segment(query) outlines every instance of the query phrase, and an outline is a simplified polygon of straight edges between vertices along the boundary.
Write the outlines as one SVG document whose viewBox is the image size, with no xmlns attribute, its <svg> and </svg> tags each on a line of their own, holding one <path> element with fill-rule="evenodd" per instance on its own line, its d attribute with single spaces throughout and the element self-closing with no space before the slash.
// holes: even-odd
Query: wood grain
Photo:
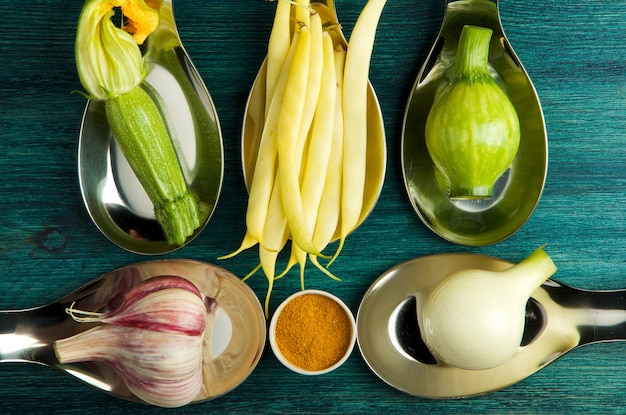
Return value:
<svg viewBox="0 0 626 415">
<path fill-rule="evenodd" d="M 386 183 L 374 213 L 350 238 L 332 270 L 344 280 L 339 284 L 311 269 L 307 275 L 308 288 L 323 288 L 343 298 L 356 314 L 363 293 L 378 275 L 401 261 L 430 253 L 468 251 L 518 261 L 543 243 L 559 267 L 557 279 L 575 286 L 592 289 L 626 288 L 626 0 L 571 2 L 550 0 L 500 1 L 500 9 L 506 33 L 533 80 L 544 108 L 550 144 L 549 175 L 541 202 L 531 219 L 519 232 L 497 245 L 471 249 L 446 243 L 425 228 L 411 209 L 401 178 L 399 143 L 404 109 L 412 83 L 436 35 L 443 13 L 443 1 L 389 0 L 380 23 L 370 77 L 379 96 L 385 120 L 389 151 Z M 53 0 L 28 4 L 0 0 L 0 34 L 0 309 L 17 309 L 46 303 L 103 272 L 147 258 L 119 250 L 97 231 L 83 205 L 77 177 L 77 144 L 84 99 L 71 91 L 80 89 L 73 58 L 74 31 L 82 2 Z M 0 367 L 0 414 L 154 414 L 257 413 L 324 414 L 565 413 L 626 413 L 626 367 L 623 343 L 592 345 L 572 352 L 530 378 L 503 391 L 470 400 L 432 401 L 409 396 L 384 384 L 368 369 L 357 348 L 346 364 L 330 376 L 303 377 L 284 369 L 267 348 L 256 370 L 238 389 L 211 402 L 168 411 L 121 401 L 91 389 L 51 369 L 27 364 L 5 364 Z M 261 0 L 213 1 L 176 0 L 175 11 L 183 42 L 212 94 L 220 117 L 226 154 L 226 174 L 220 202 L 211 223 L 194 243 L 166 257 L 186 257 L 217 263 L 217 257 L 236 248 L 244 232 L 246 193 L 240 166 L 239 143 L 245 100 L 264 55 L 275 4 Z M 348 35 L 365 0 L 337 0 L 338 14 Z M 253 250 L 219 264 L 242 276 L 255 266 L 258 260 Z M 299 288 L 295 272 L 276 284 L 271 307 Z M 265 295 L 266 281 L 260 273 L 248 281 L 260 298 Z"/>
</svg>

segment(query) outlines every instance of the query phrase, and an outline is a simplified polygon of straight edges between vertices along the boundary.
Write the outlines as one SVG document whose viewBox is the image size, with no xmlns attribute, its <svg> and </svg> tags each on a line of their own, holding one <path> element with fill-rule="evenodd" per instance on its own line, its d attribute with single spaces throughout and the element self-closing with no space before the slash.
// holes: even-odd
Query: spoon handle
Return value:
<svg viewBox="0 0 626 415">
<path fill-rule="evenodd" d="M 553 300 L 565 309 L 576 310 L 576 322 L 580 336 L 579 346 L 592 343 L 610 341 L 626 340 L 626 290 L 596 291 L 576 289 L 556 282 L 553 286 L 548 286 L 546 290 Z"/>
<path fill-rule="evenodd" d="M 53 347 L 54 341 L 64 334 L 64 324 L 68 319 L 63 306 L 59 304 L 50 305 L 23 310 L 14 310 L 0 311 L 0 363 L 11 362 L 30 362 L 47 364 L 55 362 Z"/>
<path fill-rule="evenodd" d="M 459 1 L 462 1 L 467 2 L 467 0 L 445 0 L 446 5 L 452 3 Z M 498 0 L 485 0 L 483 1 L 491 2 L 497 5 L 498 5 Z"/>
</svg>

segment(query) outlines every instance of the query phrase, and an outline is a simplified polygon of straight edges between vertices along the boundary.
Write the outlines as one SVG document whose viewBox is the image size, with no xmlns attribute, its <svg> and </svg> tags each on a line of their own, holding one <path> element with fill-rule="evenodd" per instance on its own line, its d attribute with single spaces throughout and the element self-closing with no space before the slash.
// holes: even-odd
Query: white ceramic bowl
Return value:
<svg viewBox="0 0 626 415">
<path fill-rule="evenodd" d="M 276 357 L 284 366 L 297 373 L 307 375 L 318 375 L 330 372 L 341 366 L 349 357 L 354 347 L 357 335 L 356 330 L 356 325 L 354 317 L 351 311 L 343 301 L 337 297 L 327 292 L 319 290 L 307 289 L 295 293 L 283 301 L 276 310 L 271 320 L 269 330 L 269 335 L 270 345 Z M 287 304 L 295 298 L 307 294 L 315 294 L 324 296 L 336 302 L 345 312 L 349 322 L 351 332 L 348 346 L 343 356 L 333 365 L 324 369 L 314 371 L 301 368 L 290 361 L 282 354 L 277 344 L 276 337 L 276 328 L 279 316 Z"/>
</svg>

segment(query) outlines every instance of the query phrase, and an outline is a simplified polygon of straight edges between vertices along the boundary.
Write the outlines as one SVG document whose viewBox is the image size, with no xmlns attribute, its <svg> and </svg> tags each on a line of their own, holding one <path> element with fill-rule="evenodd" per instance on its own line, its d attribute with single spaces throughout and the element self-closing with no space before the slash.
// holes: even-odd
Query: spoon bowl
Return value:
<svg viewBox="0 0 626 415">
<path fill-rule="evenodd" d="M 491 0 L 449 0 L 440 31 L 426 61 L 420 70 L 410 95 L 405 112 L 401 146 L 401 157 L 405 186 L 411 203 L 417 214 L 427 227 L 446 240 L 462 245 L 479 246 L 497 243 L 515 233 L 528 219 L 536 207 L 542 194 L 547 172 L 547 139 L 544 117 L 536 91 L 528 75 L 505 35 L 501 24 L 497 1 Z M 511 166 L 496 183 L 491 197 L 484 199 L 455 200 L 448 197 L 442 179 L 436 170 L 425 143 L 425 124 L 434 100 L 435 92 L 446 76 L 446 72 L 454 62 L 459 36 L 464 25 L 477 25 L 493 30 L 489 58 L 490 73 L 509 97 L 518 115 L 521 131 L 520 145 L 516 156 Z"/>
<path fill-rule="evenodd" d="M 586 291 L 570 287 L 551 279 L 534 291 L 526 306 L 525 330 L 519 349 L 511 359 L 496 367 L 482 370 L 465 370 L 440 363 L 434 358 L 421 338 L 417 315 L 422 295 L 450 274 L 467 269 L 480 269 L 492 271 L 501 271 L 514 265 L 509 262 L 495 258 L 473 254 L 455 253 L 427 256 L 408 261 L 391 268 L 374 282 L 364 296 L 357 315 L 357 340 L 362 354 L 369 367 L 383 380 L 394 388 L 415 396 L 431 398 L 461 398 L 493 392 L 519 382 L 575 348 L 592 343 L 616 340 L 626 340 L 626 290 L 606 291 Z"/>
<path fill-rule="evenodd" d="M 367 153 L 367 166 L 363 207 L 359 223 L 362 223 L 373 209 L 380 195 L 384 180 L 386 165 L 386 142 L 382 112 L 374 90 L 369 82 L 368 95 L 368 130 Z M 263 62 L 251 89 L 246 105 L 241 140 L 242 153 L 241 158 L 245 183 L 248 189 L 251 183 L 264 124 L 265 108 L 265 96 L 266 62 Z M 347 46 L 347 42 L 339 24 L 333 0 L 315 0 L 311 2 L 311 7 L 319 13 L 323 24 L 331 35 L 335 46 L 340 45 Z"/>
<path fill-rule="evenodd" d="M 200 212 L 200 225 L 184 244 L 189 243 L 201 232 L 212 215 L 218 200 L 222 185 L 224 165 L 223 145 L 219 122 L 213 102 L 200 76 L 183 47 L 175 25 L 171 0 L 161 2 L 159 27 L 148 37 L 143 50 L 148 70 L 144 83 L 148 85 L 161 97 L 160 104 L 174 133 L 172 138 L 184 176 L 190 189 L 197 199 Z M 79 140 L 78 169 L 82 196 L 92 221 L 107 238 L 120 247 L 132 252 L 142 254 L 165 254 L 181 247 L 167 242 L 153 212 L 153 205 L 116 143 L 108 126 L 103 102 L 89 100 L 83 116 Z"/>
<path fill-rule="evenodd" d="M 139 263 L 120 268 L 102 275 L 55 302 L 48 305 L 22 310 L 0 311 L 0 363 L 17 362 L 36 363 L 52 367 L 89 385 L 117 397 L 132 401 L 143 402 L 129 390 L 115 371 L 109 366 L 94 362 L 60 364 L 54 352 L 54 341 L 72 336 L 93 326 L 89 324 L 76 322 L 65 310 L 74 303 L 77 308 L 93 311 L 99 311 L 142 281 L 162 275 L 177 275 L 193 282 L 203 295 L 214 298 L 218 308 L 215 314 L 211 350 L 214 359 L 203 363 L 203 387 L 192 403 L 206 401 L 227 393 L 239 385 L 252 371 L 260 359 L 266 340 L 266 323 L 262 308 L 254 292 L 237 277 L 222 268 L 202 262 L 187 260 L 160 260 Z"/>
</svg>

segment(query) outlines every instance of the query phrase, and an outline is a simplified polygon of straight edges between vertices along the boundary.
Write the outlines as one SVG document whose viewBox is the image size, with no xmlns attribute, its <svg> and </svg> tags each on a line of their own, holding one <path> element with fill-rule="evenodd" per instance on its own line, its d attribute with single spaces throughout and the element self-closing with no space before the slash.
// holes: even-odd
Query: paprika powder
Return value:
<svg viewBox="0 0 626 415">
<path fill-rule="evenodd" d="M 275 342 L 280 353 L 287 361 L 301 369 L 313 372 L 322 371 L 332 367 L 342 360 L 349 352 L 353 344 L 353 328 L 352 317 L 342 305 L 332 298 L 313 291 L 296 296 L 290 299 L 279 312 L 275 327 Z"/>
</svg>

